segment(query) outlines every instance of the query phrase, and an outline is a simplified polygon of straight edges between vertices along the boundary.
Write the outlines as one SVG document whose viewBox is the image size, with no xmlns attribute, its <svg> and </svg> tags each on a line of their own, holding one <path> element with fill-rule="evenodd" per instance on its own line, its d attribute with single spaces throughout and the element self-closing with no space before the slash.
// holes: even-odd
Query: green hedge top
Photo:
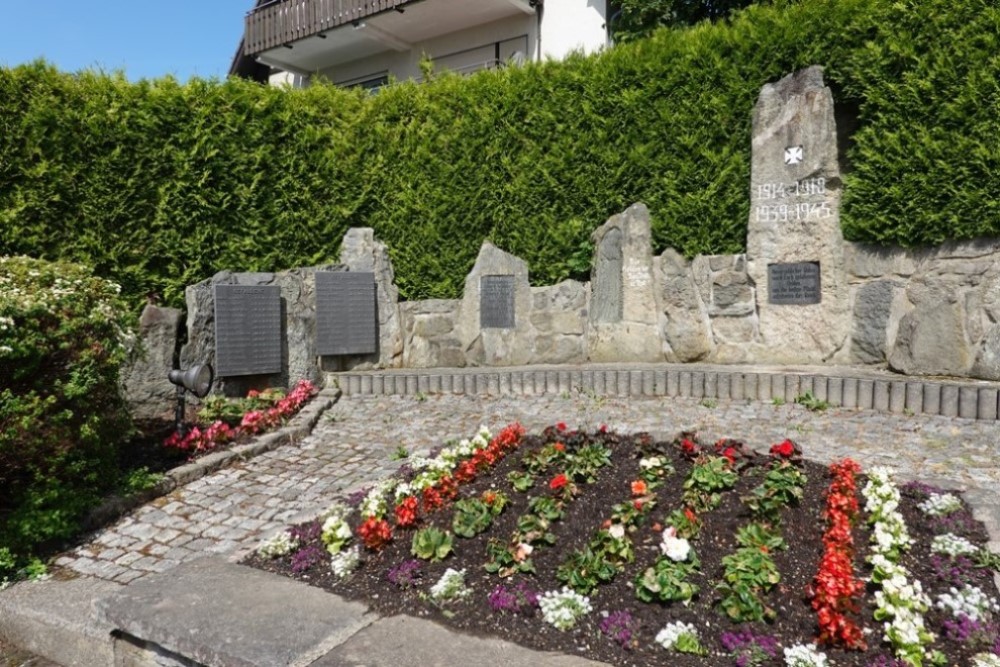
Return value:
<svg viewBox="0 0 1000 667">
<path fill-rule="evenodd" d="M 850 154 L 843 214 L 845 234 L 853 240 L 914 245 L 1000 233 L 1000 94 L 998 88 L 1000 13 L 997 0 L 804 0 L 749 8 L 726 22 L 658 32 L 650 39 L 612 48 L 599 55 L 481 73 L 467 78 L 444 75 L 426 84 L 398 83 L 373 96 L 317 84 L 306 90 L 282 90 L 239 81 L 178 83 L 169 79 L 129 83 L 119 76 L 62 74 L 41 63 L 0 72 L 0 251 L 84 262 L 119 281 L 135 303 L 150 292 L 180 304 L 183 287 L 221 270 L 275 270 L 330 260 L 349 226 L 371 226 L 390 249 L 404 298 L 457 297 L 484 238 L 528 260 L 534 282 L 548 284 L 588 271 L 590 232 L 611 215 L 640 200 L 652 210 L 655 250 L 674 247 L 687 255 L 742 251 L 749 212 L 750 120 L 760 86 L 807 65 L 823 64 L 837 100 L 859 111 L 859 125 Z"/>
</svg>

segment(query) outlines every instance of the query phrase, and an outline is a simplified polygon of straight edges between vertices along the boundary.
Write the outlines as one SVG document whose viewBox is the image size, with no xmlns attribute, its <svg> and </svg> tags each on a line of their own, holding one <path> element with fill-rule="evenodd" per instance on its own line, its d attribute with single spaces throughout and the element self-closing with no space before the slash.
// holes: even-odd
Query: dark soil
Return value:
<svg viewBox="0 0 1000 667">
<path fill-rule="evenodd" d="M 701 562 L 701 572 L 688 580 L 701 588 L 690 604 L 647 604 L 637 599 L 633 581 L 656 560 L 661 534 L 657 529 L 671 511 L 683 507 L 681 485 L 692 465 L 672 443 L 653 443 L 644 435 L 592 434 L 612 447 L 612 465 L 602 469 L 593 484 L 579 484 L 581 493 L 567 505 L 564 519 L 553 524 L 556 541 L 552 547 L 537 547 L 532 555 L 538 573 L 505 578 L 485 572 L 487 542 L 492 536 L 508 542 L 520 516 L 526 513 L 529 496 L 548 494 L 547 479 L 539 479 L 527 493 L 516 492 L 506 478 L 508 472 L 521 469 L 522 456 L 546 444 L 543 436 L 527 436 L 519 449 L 460 490 L 460 498 L 477 497 L 487 489 L 502 490 L 512 502 L 487 531 L 471 539 L 456 537 L 454 552 L 439 564 L 420 561 L 420 576 L 411 587 L 401 588 L 390 582 L 386 574 L 410 556 L 412 529 L 393 528 L 393 541 L 380 553 L 365 552 L 361 567 L 342 581 L 331 575 L 326 557 L 304 573 L 292 573 L 290 556 L 272 560 L 249 556 L 248 564 L 310 583 L 351 599 L 362 600 L 383 615 L 405 614 L 430 618 L 470 634 L 503 638 L 534 649 L 579 655 L 617 665 L 734 665 L 736 660 L 722 648 L 721 633 L 749 629 L 756 635 L 774 636 L 783 647 L 811 642 L 819 630 L 807 592 L 823 551 L 825 493 L 831 478 L 826 467 L 806 461 L 799 462 L 808 477 L 803 502 L 782 512 L 781 531 L 789 549 L 773 554 L 782 579 L 764 601 L 778 613 L 772 623 L 733 624 L 720 610 L 714 585 L 721 579 L 722 559 L 736 550 L 736 530 L 750 521 L 749 511 L 739 499 L 761 482 L 770 458 L 757 455 L 743 471 L 735 488 L 724 493 L 720 507 L 703 515 L 703 528 L 692 544 Z M 634 535 L 635 560 L 611 582 L 598 587 L 590 596 L 594 611 L 564 633 L 544 622 L 537 608 L 526 613 L 494 612 L 486 598 L 498 584 L 509 586 L 522 582 L 536 592 L 562 588 L 555 571 L 573 550 L 584 546 L 610 515 L 610 506 L 630 499 L 630 483 L 639 478 L 638 460 L 652 450 L 667 452 L 676 470 L 657 491 L 656 506 Z M 946 529 L 915 508 L 928 489 L 909 485 L 904 492 L 903 511 L 915 544 L 903 563 L 932 597 L 953 585 L 937 573 L 928 548 L 934 534 L 951 531 L 983 544 L 987 533 L 966 510 L 952 517 Z M 881 626 L 873 620 L 872 585 L 856 621 L 868 632 L 869 649 L 863 652 L 824 648 L 833 665 L 866 666 L 891 653 L 881 642 Z M 666 651 L 653 641 L 657 633 L 673 619 L 693 623 L 710 655 L 702 657 Z M 997 636 L 961 643 L 943 638 L 942 613 L 932 610 L 926 616 L 927 626 L 940 637 L 934 647 L 948 655 L 948 665 L 969 665 L 971 654 L 991 648 Z M 438 606 L 425 595 L 447 568 L 466 570 L 466 583 L 476 591 L 468 598 Z M 624 610 L 632 613 L 632 640 L 620 645 L 599 630 L 603 616 Z M 854 530 L 856 576 L 867 578 L 868 529 L 861 521 Z M 423 524 L 450 530 L 453 511 L 447 506 L 423 518 Z M 973 570 L 974 582 L 995 598 L 998 594 L 989 570 Z M 549 441 L 567 436 L 548 429 Z M 779 650 L 778 657 L 764 664 L 784 664 Z M 357 536 L 356 512 L 350 522 Z"/>
</svg>

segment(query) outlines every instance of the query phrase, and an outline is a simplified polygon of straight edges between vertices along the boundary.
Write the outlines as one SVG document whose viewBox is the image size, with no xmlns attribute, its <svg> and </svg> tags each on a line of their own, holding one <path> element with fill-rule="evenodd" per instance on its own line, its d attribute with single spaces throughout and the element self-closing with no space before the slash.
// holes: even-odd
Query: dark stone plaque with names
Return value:
<svg viewBox="0 0 1000 667">
<path fill-rule="evenodd" d="M 215 345 L 216 349 L 215 372 L 220 377 L 273 374 L 280 373 L 282 368 L 282 330 L 280 288 L 274 285 L 262 286 L 215 285 L 213 290 L 215 321 Z"/>
<path fill-rule="evenodd" d="M 375 276 L 373 272 L 316 272 L 315 277 L 316 293 L 316 336 L 317 354 L 324 356 L 333 355 L 359 355 L 378 353 L 377 302 Z"/>
<path fill-rule="evenodd" d="M 801 305 L 820 304 L 821 297 L 820 262 L 803 262 L 801 263 L 775 264 L 768 265 L 769 304 L 777 305 Z"/>
<path fill-rule="evenodd" d="M 480 328 L 490 328 L 511 329 L 515 328 L 515 281 L 513 275 L 485 275 L 480 277 Z"/>
</svg>

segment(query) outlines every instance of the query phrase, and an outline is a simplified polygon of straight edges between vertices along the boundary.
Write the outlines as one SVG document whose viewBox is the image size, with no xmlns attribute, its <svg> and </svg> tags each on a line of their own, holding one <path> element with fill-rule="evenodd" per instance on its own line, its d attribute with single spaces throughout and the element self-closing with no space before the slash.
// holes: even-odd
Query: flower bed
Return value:
<svg viewBox="0 0 1000 667">
<path fill-rule="evenodd" d="M 261 391 L 251 390 L 245 399 L 228 399 L 224 397 L 209 397 L 198 414 L 199 421 L 183 434 L 175 432 L 164 441 L 164 446 L 189 453 L 192 457 L 217 449 L 229 443 L 276 428 L 296 414 L 319 391 L 310 381 L 302 380 L 287 394 L 274 388 Z"/>
<path fill-rule="evenodd" d="M 975 665 L 1000 652 L 1000 606 L 989 568 L 999 560 L 978 549 L 987 536 L 959 499 L 929 487 L 909 485 L 897 490 L 889 472 L 877 470 L 868 479 L 854 462 L 843 461 L 830 468 L 802 460 L 794 443 L 785 441 L 758 453 L 734 439 L 704 444 L 688 433 L 671 442 L 657 442 L 645 434 L 579 433 L 560 424 L 531 436 L 515 425 L 494 436 L 483 429 L 470 440 L 449 445 L 433 458 L 415 460 L 402 474 L 332 508 L 320 521 L 280 532 L 247 561 L 252 565 L 298 578 L 368 604 L 385 615 L 403 613 L 430 617 L 466 631 L 503 637 L 530 647 L 582 655 L 616 665 L 904 665 Z M 875 499 L 860 506 L 862 488 Z"/>
</svg>

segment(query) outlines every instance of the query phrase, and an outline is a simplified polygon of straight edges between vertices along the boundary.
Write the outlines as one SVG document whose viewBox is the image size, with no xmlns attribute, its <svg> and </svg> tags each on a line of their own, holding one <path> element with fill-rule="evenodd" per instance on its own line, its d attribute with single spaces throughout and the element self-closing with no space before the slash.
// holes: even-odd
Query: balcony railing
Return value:
<svg viewBox="0 0 1000 667">
<path fill-rule="evenodd" d="M 370 16 L 408 4 L 416 0 L 278 0 L 255 8 L 246 16 L 244 48 L 244 53 L 250 56 L 356 21 L 362 20 Z"/>
</svg>

